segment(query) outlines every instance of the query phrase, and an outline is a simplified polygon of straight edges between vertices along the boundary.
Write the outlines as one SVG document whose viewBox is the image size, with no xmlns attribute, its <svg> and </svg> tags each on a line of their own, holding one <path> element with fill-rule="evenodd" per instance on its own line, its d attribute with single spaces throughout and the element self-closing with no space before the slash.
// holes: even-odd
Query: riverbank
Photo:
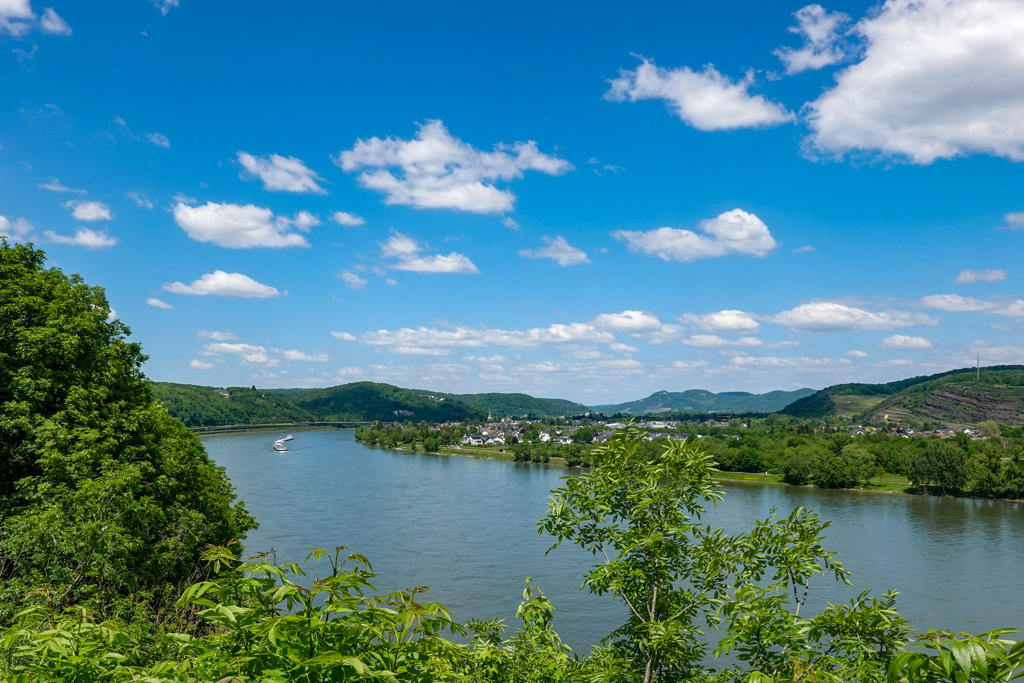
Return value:
<svg viewBox="0 0 1024 683">
<path fill-rule="evenodd" d="M 442 455 L 511 462 L 515 461 L 513 455 L 497 448 L 479 448 L 443 447 L 434 455 Z M 911 495 L 907 490 L 911 487 L 909 480 L 901 476 L 888 474 L 868 485 L 844 490 L 880 493 Z M 737 472 L 719 470 L 713 478 L 718 481 L 745 481 L 769 483 L 787 486 L 797 486 L 784 482 L 781 474 Z M 585 469 L 580 467 L 570 468 L 564 458 L 552 456 L 547 463 L 532 463 L 574 469 Z M 395 451 L 423 453 L 420 449 L 414 451 L 405 447 L 380 447 Z"/>
</svg>

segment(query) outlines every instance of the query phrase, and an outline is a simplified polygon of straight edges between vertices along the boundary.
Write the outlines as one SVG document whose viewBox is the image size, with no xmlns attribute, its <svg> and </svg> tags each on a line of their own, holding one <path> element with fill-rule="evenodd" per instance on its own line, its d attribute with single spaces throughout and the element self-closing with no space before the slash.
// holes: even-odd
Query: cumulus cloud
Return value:
<svg viewBox="0 0 1024 683">
<path fill-rule="evenodd" d="M 72 36 L 72 30 L 65 20 L 57 14 L 53 8 L 46 8 L 41 18 L 37 16 L 31 5 L 30 0 L 0 0 L 0 34 L 5 34 L 15 37 L 22 37 L 37 28 L 46 34 Z"/>
<path fill-rule="evenodd" d="M 179 282 L 167 283 L 163 285 L 163 290 L 177 294 L 203 296 L 211 295 L 229 298 L 246 298 L 265 299 L 279 296 L 281 292 L 274 287 L 260 283 L 245 275 L 238 273 L 229 273 L 219 270 L 204 275 L 189 285 Z"/>
<path fill-rule="evenodd" d="M 809 144 L 818 151 L 836 156 L 856 151 L 901 159 L 917 164 L 930 164 L 936 159 L 979 153 L 1024 161 L 1024 54 L 1019 37 L 1024 33 L 1024 5 L 1014 0 L 888 0 L 880 9 L 856 24 L 853 31 L 867 43 L 862 60 L 837 74 L 835 87 L 807 105 L 807 119 L 812 131 Z"/>
<path fill-rule="evenodd" d="M 1004 218 L 1006 222 L 1004 228 L 1011 230 L 1019 230 L 1024 228 L 1024 212 L 1014 212 L 1012 213 L 1007 213 Z"/>
<path fill-rule="evenodd" d="M 214 364 L 203 361 L 197 359 L 193 359 L 188 365 L 194 369 L 203 370 L 210 370 L 214 368 Z"/>
<path fill-rule="evenodd" d="M 112 216 L 109 205 L 97 201 L 75 200 L 71 200 L 64 203 L 65 207 L 71 209 L 73 217 L 78 220 L 89 222 L 104 220 L 111 220 Z"/>
<path fill-rule="evenodd" d="M 885 330 L 917 325 L 935 326 L 939 322 L 926 314 L 891 310 L 874 312 L 838 303 L 821 301 L 801 305 L 770 317 L 771 322 L 794 329 L 813 332 L 864 330 Z"/>
<path fill-rule="evenodd" d="M 164 310 L 169 310 L 173 309 L 173 306 L 157 298 L 151 297 L 146 299 L 146 303 L 151 306 Z"/>
<path fill-rule="evenodd" d="M 848 365 L 852 362 L 847 359 L 835 359 L 819 357 L 787 357 L 765 356 L 746 356 L 738 355 L 731 358 L 730 363 L 737 366 L 748 367 L 764 366 L 769 367 L 792 367 L 808 369 L 823 368 Z"/>
<path fill-rule="evenodd" d="M 573 166 L 566 160 L 540 152 L 535 141 L 495 145 L 493 152 L 484 152 L 452 136 L 440 120 L 432 120 L 419 125 L 414 139 L 408 140 L 394 137 L 361 139 L 350 149 L 342 152 L 333 160 L 346 172 L 360 172 L 359 181 L 364 187 L 383 193 L 387 204 L 406 205 L 421 209 L 444 208 L 479 213 L 501 213 L 512 209 L 515 198 L 511 191 L 495 186 L 497 182 L 508 182 L 522 177 L 525 171 L 531 170 L 553 175 L 560 175 L 572 170 Z"/>
<path fill-rule="evenodd" d="M 924 296 L 921 300 L 921 305 L 929 309 L 953 312 L 987 313 L 1002 316 L 1013 320 L 1024 321 L 1024 300 L 985 300 L 952 294 Z"/>
<path fill-rule="evenodd" d="M 585 252 L 569 244 L 564 237 L 558 236 L 554 238 L 542 236 L 543 247 L 536 249 L 526 249 L 519 252 L 520 256 L 536 259 L 551 259 L 563 267 L 568 266 L 592 263 Z"/>
<path fill-rule="evenodd" d="M 231 355 L 236 357 L 242 365 L 257 367 L 275 367 L 279 365 L 279 359 L 270 356 L 265 347 L 241 343 L 226 343 L 216 342 L 205 345 L 202 355 L 213 356 Z"/>
<path fill-rule="evenodd" d="M 867 353 L 860 350 L 851 350 L 845 353 L 847 357 L 860 359 L 868 357 Z"/>
<path fill-rule="evenodd" d="M 443 355 L 453 349 L 468 348 L 499 347 L 529 349 L 545 345 L 615 343 L 615 337 L 611 333 L 584 323 L 554 324 L 544 328 L 534 328 L 526 330 L 509 330 L 483 327 L 475 328 L 457 326 L 451 329 L 443 329 L 423 327 L 368 332 L 357 337 L 360 342 L 368 345 L 387 348 L 392 352 L 411 355 Z"/>
<path fill-rule="evenodd" d="M 412 238 L 396 231 L 389 239 L 380 245 L 382 257 L 395 260 L 390 266 L 397 270 L 426 273 L 473 274 L 480 272 L 469 258 L 459 253 L 453 253 L 445 255 L 438 254 L 426 256 L 422 255 L 424 248 Z"/>
<path fill-rule="evenodd" d="M 172 209 L 175 221 L 192 239 L 225 247 L 241 249 L 259 247 L 279 248 L 286 247 L 310 247 L 309 243 L 303 235 L 289 231 L 295 222 L 285 217 L 275 217 L 270 209 L 253 205 L 221 204 L 210 202 L 202 206 L 194 207 L 180 201 Z"/>
<path fill-rule="evenodd" d="M 279 351 L 286 361 L 298 361 L 323 363 L 329 361 L 329 358 L 325 353 L 307 354 L 296 349 Z"/>
<path fill-rule="evenodd" d="M 47 182 L 38 184 L 38 187 L 54 192 L 64 193 L 87 194 L 86 190 L 82 189 L 77 189 L 68 187 L 62 184 L 57 178 L 51 177 Z"/>
<path fill-rule="evenodd" d="M 237 154 L 237 159 L 248 173 L 260 179 L 267 191 L 282 191 L 296 193 L 326 194 L 326 190 L 319 185 L 317 181 L 322 180 L 315 172 L 307 167 L 302 160 L 295 157 L 286 157 L 276 154 L 258 157 L 240 150 Z"/>
<path fill-rule="evenodd" d="M 680 317 L 681 321 L 709 332 L 740 333 L 755 333 L 760 329 L 760 325 L 751 314 L 738 310 L 722 310 L 722 311 L 700 315 L 688 313 Z"/>
<path fill-rule="evenodd" d="M 217 341 L 234 341 L 238 339 L 238 336 L 230 332 L 216 331 L 207 331 L 201 330 L 196 333 L 196 337 L 211 339 Z"/>
<path fill-rule="evenodd" d="M 348 284 L 351 289 L 362 289 L 369 282 L 364 278 L 356 274 L 346 270 L 341 272 L 338 277 Z"/>
<path fill-rule="evenodd" d="M 592 324 L 597 328 L 638 335 L 654 332 L 659 330 L 664 326 L 657 316 L 652 313 L 638 310 L 626 310 L 619 313 L 606 313 L 598 315 L 593 319 Z"/>
<path fill-rule="evenodd" d="M 843 48 L 840 44 L 839 30 L 850 21 L 850 17 L 842 12 L 829 12 L 819 5 L 813 4 L 804 7 L 794 13 L 798 26 L 788 28 L 790 32 L 800 35 L 804 38 L 804 46 L 798 50 L 788 47 L 780 48 L 773 53 L 786 65 L 786 73 L 791 75 L 809 70 L 816 70 L 842 61 L 846 56 Z"/>
<path fill-rule="evenodd" d="M 331 332 L 330 335 L 342 341 L 353 342 L 357 340 L 355 336 L 349 333 L 345 332 Z"/>
<path fill-rule="evenodd" d="M 513 218 L 509 217 L 504 217 L 502 220 L 502 225 L 507 228 L 513 230 L 519 230 L 519 225 Z"/>
<path fill-rule="evenodd" d="M 96 249 L 112 247 L 118 243 L 117 239 L 111 236 L 105 231 L 97 231 L 87 228 L 79 228 L 73 236 L 60 235 L 52 231 L 47 231 L 44 233 L 48 241 L 52 243 L 84 247 L 90 249 Z"/>
<path fill-rule="evenodd" d="M 18 242 L 26 241 L 29 237 L 34 227 L 32 223 L 22 217 L 12 221 L 0 214 L 0 236 L 8 237 L 11 241 Z"/>
<path fill-rule="evenodd" d="M 998 282 L 1006 279 L 1006 272 L 1000 269 L 988 269 L 978 270 L 966 269 L 961 272 L 955 280 L 955 284 L 969 284 L 981 281 L 984 282 Z"/>
<path fill-rule="evenodd" d="M 332 215 L 331 219 L 338 224 L 345 226 L 354 227 L 364 225 L 366 222 L 364 218 L 352 213 L 341 211 L 337 211 Z"/>
<path fill-rule="evenodd" d="M 714 335 L 693 335 L 681 340 L 681 343 L 686 346 L 701 348 L 744 347 L 755 347 L 764 345 L 763 341 L 755 337 L 743 337 L 736 339 L 727 339 Z"/>
<path fill-rule="evenodd" d="M 814 247 L 810 245 L 806 245 L 799 247 L 792 250 L 792 253 L 797 254 L 806 253 L 810 253 L 815 251 Z"/>
<path fill-rule="evenodd" d="M 145 134 L 146 139 L 151 143 L 156 146 L 169 149 L 170 145 L 169 139 L 164 135 L 158 132 Z"/>
<path fill-rule="evenodd" d="M 703 221 L 699 226 L 704 235 L 688 230 L 664 227 L 649 231 L 615 231 L 612 237 L 625 243 L 630 251 L 656 256 L 665 261 L 687 262 L 732 254 L 742 254 L 764 258 L 778 245 L 766 226 L 756 215 L 737 209 L 720 214 L 717 218 Z"/>
<path fill-rule="evenodd" d="M 770 101 L 760 95 L 751 95 L 749 91 L 753 83 L 753 73 L 749 72 L 741 81 L 735 82 L 720 73 L 710 64 L 698 72 L 686 67 L 667 69 L 656 66 L 653 61 L 645 59 L 635 70 L 619 70 L 619 77 L 610 81 L 611 86 L 604 96 L 606 100 L 618 102 L 645 100 L 664 100 L 680 119 L 698 130 L 709 131 L 776 126 L 794 121 L 796 117 L 781 105 Z"/>
<path fill-rule="evenodd" d="M 881 348 L 889 350 L 925 350 L 929 349 L 933 346 L 930 341 L 922 337 L 902 335 L 897 334 L 886 338 L 881 341 L 879 345 Z"/>
</svg>

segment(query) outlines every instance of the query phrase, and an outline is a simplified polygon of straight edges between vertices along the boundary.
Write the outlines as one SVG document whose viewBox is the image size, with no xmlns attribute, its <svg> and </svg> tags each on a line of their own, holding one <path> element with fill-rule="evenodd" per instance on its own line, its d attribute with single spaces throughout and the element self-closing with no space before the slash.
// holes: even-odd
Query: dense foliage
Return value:
<svg viewBox="0 0 1024 683">
<path fill-rule="evenodd" d="M 113 318 L 102 290 L 44 265 L 44 254 L 31 246 L 0 244 L 0 579 L 0 623 L 7 622 L 17 609 L 35 600 L 31 592 L 44 585 L 57 604 L 79 604 L 105 615 L 139 612 L 162 614 L 185 585 L 203 571 L 198 557 L 205 545 L 242 537 L 255 524 L 242 505 L 234 503 L 234 493 L 224 473 L 210 461 L 197 438 L 154 401 L 140 367 L 145 358 L 138 345 L 127 342 L 128 328 Z"/>
<path fill-rule="evenodd" d="M 439 422 L 486 418 L 486 411 L 458 400 L 440 400 L 392 385 L 370 382 L 356 382 L 328 388 L 312 390 L 295 395 L 291 399 L 295 405 L 316 415 L 322 421 L 349 421 L 404 420 L 414 416 L 418 420 L 426 420 Z"/>
<path fill-rule="evenodd" d="M 168 413 L 190 427 L 294 423 L 315 420 L 315 416 L 293 404 L 289 399 L 267 391 L 241 387 L 230 387 L 225 390 L 228 396 L 211 387 L 161 382 L 152 382 L 152 393 L 162 402 Z"/>
<path fill-rule="evenodd" d="M 521 393 L 503 393 L 451 394 L 420 390 L 412 390 L 416 393 L 452 400 L 459 400 L 474 406 L 496 417 L 527 417 L 532 420 L 544 417 L 580 415 L 591 410 L 582 404 L 562 399 L 540 398 Z"/>
</svg>

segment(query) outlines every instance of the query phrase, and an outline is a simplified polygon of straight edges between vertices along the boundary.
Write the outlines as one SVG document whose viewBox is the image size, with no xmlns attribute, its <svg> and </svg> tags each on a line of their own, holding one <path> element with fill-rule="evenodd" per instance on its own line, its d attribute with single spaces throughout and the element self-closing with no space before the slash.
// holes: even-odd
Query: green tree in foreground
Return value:
<svg viewBox="0 0 1024 683">
<path fill-rule="evenodd" d="M 44 254 L 30 245 L 11 245 L 0 239 L 0 578 L 0 624 L 8 622 L 16 609 L 36 599 L 31 591 L 44 585 L 57 604 L 77 604 L 105 615 L 137 613 L 162 615 L 171 608 L 179 592 L 204 571 L 199 555 L 207 544 L 223 544 L 255 527 L 255 522 L 235 498 L 224 472 L 210 461 L 198 439 L 154 401 L 140 367 L 145 359 L 139 346 L 125 341 L 130 330 L 114 318 L 102 290 L 44 265 Z"/>
<path fill-rule="evenodd" d="M 594 594 L 613 594 L 628 607 L 629 620 L 609 636 L 593 660 L 620 672 L 621 680 L 680 681 L 710 675 L 704 668 L 710 649 L 703 628 L 716 628 L 724 632 L 715 654 L 734 652 L 747 669 L 734 675 L 759 675 L 764 680 L 798 680 L 811 670 L 836 680 L 880 680 L 885 665 L 904 642 L 908 628 L 894 610 L 895 593 L 874 600 L 863 594 L 848 605 L 832 605 L 815 617 L 800 616 L 813 575 L 827 574 L 845 582 L 847 573 L 821 544 L 826 524 L 811 512 L 799 508 L 783 520 L 771 515 L 748 533 L 731 536 L 700 521 L 707 504 L 717 503 L 724 495 L 712 479 L 712 459 L 691 444 L 669 443 L 655 461 L 644 455 L 637 431 L 631 427 L 594 452 L 599 464 L 593 472 L 566 479 L 563 487 L 555 491 L 548 514 L 539 525 L 556 540 L 552 548 L 568 541 L 594 554 L 600 562 L 585 575 L 584 587 Z"/>
</svg>

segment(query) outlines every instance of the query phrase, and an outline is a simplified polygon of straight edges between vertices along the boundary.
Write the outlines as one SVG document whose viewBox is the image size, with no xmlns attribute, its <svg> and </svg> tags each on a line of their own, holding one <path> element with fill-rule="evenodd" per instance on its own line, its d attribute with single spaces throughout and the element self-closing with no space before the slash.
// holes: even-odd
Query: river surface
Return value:
<svg viewBox="0 0 1024 683">
<path fill-rule="evenodd" d="M 278 562 L 303 561 L 312 546 L 332 549 L 339 544 L 368 557 L 378 575 L 374 585 L 383 592 L 422 584 L 432 588 L 427 598 L 448 606 L 457 621 L 500 617 L 512 628 L 526 577 L 531 577 L 556 606 L 554 627 L 575 651 L 585 652 L 625 620 L 624 608 L 610 597 L 596 597 L 579 590 L 583 573 L 593 562 L 592 556 L 566 544 L 546 555 L 551 538 L 538 536 L 536 523 L 546 512 L 550 492 L 569 471 L 555 467 L 393 451 L 356 442 L 352 431 L 296 431 L 288 453 L 275 454 L 270 447 L 277 434 L 217 435 L 202 439 L 211 457 L 227 470 L 239 496 L 261 524 L 245 541 L 247 554 L 276 549 Z M 917 629 L 940 628 L 976 633 L 1006 626 L 1024 629 L 1024 504 L 850 491 L 831 491 L 752 482 L 725 482 L 726 498 L 705 519 L 733 533 L 747 530 L 774 506 L 782 517 L 798 506 L 809 507 L 831 523 L 825 544 L 852 573 L 852 588 L 823 577 L 812 580 L 809 606 L 814 613 L 827 602 L 844 601 L 869 588 L 876 594 L 898 588 L 900 613 Z"/>
</svg>

